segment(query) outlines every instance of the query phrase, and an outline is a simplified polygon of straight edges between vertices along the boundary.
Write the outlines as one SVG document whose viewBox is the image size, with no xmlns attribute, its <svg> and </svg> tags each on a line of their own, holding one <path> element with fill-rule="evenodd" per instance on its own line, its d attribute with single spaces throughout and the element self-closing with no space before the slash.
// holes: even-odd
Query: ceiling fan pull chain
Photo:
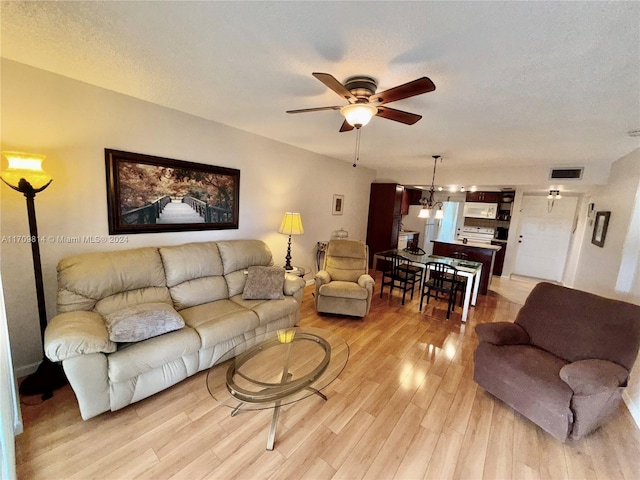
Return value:
<svg viewBox="0 0 640 480">
<path fill-rule="evenodd" d="M 353 165 L 354 169 L 357 165 L 357 162 L 359 159 L 360 141 L 361 129 L 359 128 L 357 129 L 356 130 L 356 142 L 355 155 L 355 159 Z"/>
</svg>

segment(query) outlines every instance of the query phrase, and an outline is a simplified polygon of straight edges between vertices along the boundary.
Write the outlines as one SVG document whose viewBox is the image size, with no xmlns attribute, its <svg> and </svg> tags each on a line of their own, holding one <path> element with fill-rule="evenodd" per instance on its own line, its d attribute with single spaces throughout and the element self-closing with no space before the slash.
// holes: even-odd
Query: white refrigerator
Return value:
<svg viewBox="0 0 640 480">
<path fill-rule="evenodd" d="M 422 207 L 419 205 L 410 205 L 408 215 L 403 216 L 402 221 L 402 229 L 408 231 L 415 231 L 420 232 L 418 245 L 429 254 L 431 254 L 433 250 L 433 245 L 431 241 L 437 238 L 439 222 L 432 218 L 419 218 L 418 215 Z"/>
</svg>

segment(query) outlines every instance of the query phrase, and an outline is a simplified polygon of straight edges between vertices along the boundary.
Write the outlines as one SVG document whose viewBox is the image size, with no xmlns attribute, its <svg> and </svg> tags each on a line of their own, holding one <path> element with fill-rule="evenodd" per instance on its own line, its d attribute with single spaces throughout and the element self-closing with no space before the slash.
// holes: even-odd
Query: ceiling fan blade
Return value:
<svg viewBox="0 0 640 480">
<path fill-rule="evenodd" d="M 434 91 L 436 87 L 428 77 L 422 77 L 418 79 L 371 96 L 369 100 L 371 102 L 379 102 L 383 104 L 392 102 L 418 95 Z"/>
<path fill-rule="evenodd" d="M 350 131 L 354 129 L 355 128 L 351 125 L 345 120 L 342 125 L 339 131 L 339 132 L 343 132 Z"/>
<path fill-rule="evenodd" d="M 412 125 L 419 121 L 423 116 L 399 110 L 387 107 L 379 106 L 376 116 L 395 121 L 405 124 Z"/>
<path fill-rule="evenodd" d="M 339 110 L 342 108 L 339 106 L 330 106 L 328 107 L 323 107 L 311 108 L 303 109 L 291 110 L 285 112 L 291 114 L 319 111 L 332 110 Z"/>
<path fill-rule="evenodd" d="M 334 77 L 330 74 L 326 73 L 320 73 L 316 72 L 311 74 L 320 81 L 326 86 L 332 90 L 345 99 L 350 101 L 355 102 L 357 99 L 347 88 Z"/>
</svg>

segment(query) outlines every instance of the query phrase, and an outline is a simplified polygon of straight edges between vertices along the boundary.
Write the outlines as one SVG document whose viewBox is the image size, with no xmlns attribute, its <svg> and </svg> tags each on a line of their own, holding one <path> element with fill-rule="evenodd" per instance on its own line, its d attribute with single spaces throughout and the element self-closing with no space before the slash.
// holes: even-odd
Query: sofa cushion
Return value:
<svg viewBox="0 0 640 480">
<path fill-rule="evenodd" d="M 210 276 L 196 279 L 184 282 L 169 289 L 175 308 L 179 311 L 190 307 L 228 298 L 229 294 L 227 284 L 223 276 Z"/>
<path fill-rule="evenodd" d="M 148 247 L 128 250 L 85 254 L 65 258 L 59 262 L 57 269 L 58 273 L 58 313 L 79 310 L 92 310 L 98 301 L 107 297 L 124 292 L 156 287 L 166 287 L 165 271 L 157 248 Z"/>
<path fill-rule="evenodd" d="M 326 264 L 324 269 L 328 272 L 333 281 L 342 281 L 357 282 L 360 275 L 367 273 L 367 247 L 362 242 L 351 240 L 330 240 L 326 254 Z"/>
<path fill-rule="evenodd" d="M 535 286 L 517 316 L 515 322 L 524 328 L 531 338 L 531 343 L 570 362 L 588 359 L 600 359 L 612 361 L 630 370 L 636 360 L 640 336 L 640 306 L 545 282 L 541 282 Z"/>
<path fill-rule="evenodd" d="M 319 291 L 320 295 L 324 296 L 341 298 L 362 299 L 367 299 L 368 295 L 367 289 L 362 287 L 356 283 L 345 281 L 333 281 L 329 283 L 320 286 Z"/>
<path fill-rule="evenodd" d="M 242 296 L 243 299 L 250 300 L 264 299 L 267 300 L 279 300 L 284 298 L 283 289 L 285 274 L 285 269 L 281 267 L 255 266 L 250 266 L 248 270 L 247 278 Z"/>
<path fill-rule="evenodd" d="M 137 342 L 173 331 L 182 328 L 185 324 L 182 318 L 171 306 L 164 303 L 150 303 L 127 308 L 110 314 L 105 317 L 105 321 L 109 335 L 109 339 L 114 342 Z"/>
<path fill-rule="evenodd" d="M 530 344 L 529 336 L 523 328 L 517 324 L 506 322 L 496 322 L 492 323 L 480 324 L 476 325 L 475 330 L 479 340 L 496 345 L 507 345 Z"/>
<path fill-rule="evenodd" d="M 198 351 L 200 347 L 200 339 L 197 333 L 191 328 L 182 328 L 182 329 L 143 341 L 124 346 L 116 352 L 108 356 L 108 373 L 110 382 L 120 382 L 134 378 L 146 372 L 170 363 L 177 359 L 185 357 Z"/>
<path fill-rule="evenodd" d="M 254 311 L 258 316 L 260 321 L 260 325 L 264 325 L 278 319 L 296 312 L 300 307 L 298 303 L 293 297 L 289 296 L 285 297 L 281 300 L 277 301 L 265 300 L 245 300 L 240 294 L 230 298 L 231 300 L 244 308 Z"/>
<path fill-rule="evenodd" d="M 574 392 L 559 376 L 560 369 L 568 363 L 555 355 L 533 346 L 521 345 L 496 346 L 486 342 L 480 342 L 474 356 L 475 362 L 474 378 L 477 383 L 553 435 L 564 441 L 570 430 L 574 415 L 569 407 Z"/>
<path fill-rule="evenodd" d="M 268 247 L 263 241 L 257 240 L 231 240 L 217 242 L 217 244 L 222 261 L 225 275 L 235 271 L 247 269 L 250 266 L 267 266 L 272 264 L 272 254 Z"/>
<path fill-rule="evenodd" d="M 143 304 L 154 303 L 165 303 L 170 306 L 174 306 L 168 287 L 148 287 L 129 291 L 121 292 L 102 299 L 96 302 L 94 309 L 101 315 L 105 316 L 123 309 Z"/>
<path fill-rule="evenodd" d="M 200 336 L 203 348 L 208 348 L 254 329 L 259 326 L 259 319 L 256 313 L 230 300 L 220 300 L 184 309 L 180 313 L 188 326 L 194 328 Z"/>
<path fill-rule="evenodd" d="M 166 273 L 167 287 L 173 287 L 187 281 L 205 277 L 218 276 L 222 276 L 223 272 L 222 262 L 215 242 L 201 242 L 160 248 L 159 250 Z"/>
</svg>

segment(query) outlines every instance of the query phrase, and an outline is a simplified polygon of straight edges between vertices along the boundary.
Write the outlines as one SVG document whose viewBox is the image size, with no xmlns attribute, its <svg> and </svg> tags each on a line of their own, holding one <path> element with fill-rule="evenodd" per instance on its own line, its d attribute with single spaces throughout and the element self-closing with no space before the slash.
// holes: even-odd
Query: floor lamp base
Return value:
<svg viewBox="0 0 640 480">
<path fill-rule="evenodd" d="M 26 396 L 37 395 L 42 395 L 42 400 L 46 400 L 53 397 L 53 390 L 60 388 L 68 383 L 68 381 L 61 365 L 50 361 L 46 356 L 35 372 L 26 377 L 21 383 L 19 387 L 19 393 Z"/>
</svg>

